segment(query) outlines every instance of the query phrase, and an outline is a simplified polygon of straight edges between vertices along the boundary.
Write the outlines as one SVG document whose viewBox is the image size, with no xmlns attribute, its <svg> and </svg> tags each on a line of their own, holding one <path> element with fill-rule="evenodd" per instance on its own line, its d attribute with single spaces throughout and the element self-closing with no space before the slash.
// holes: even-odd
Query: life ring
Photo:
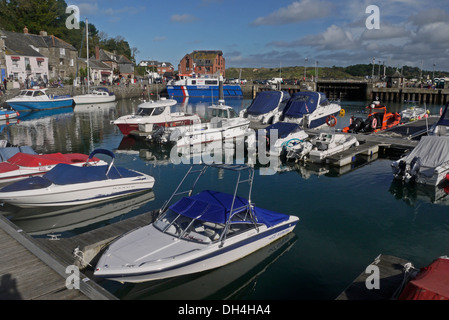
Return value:
<svg viewBox="0 0 449 320">
<path fill-rule="evenodd" d="M 332 115 L 326 118 L 326 124 L 331 127 L 332 127 L 336 126 L 337 122 L 337 118 L 333 115 Z"/>
<path fill-rule="evenodd" d="M 377 127 L 377 119 L 375 118 L 373 118 L 372 123 L 371 125 L 373 129 L 376 129 Z"/>
</svg>

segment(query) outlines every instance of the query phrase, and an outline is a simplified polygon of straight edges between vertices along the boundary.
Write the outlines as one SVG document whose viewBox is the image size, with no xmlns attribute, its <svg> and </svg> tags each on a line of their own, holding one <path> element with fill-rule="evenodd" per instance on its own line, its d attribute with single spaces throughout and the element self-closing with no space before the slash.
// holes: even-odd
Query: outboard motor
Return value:
<svg viewBox="0 0 449 320">
<path fill-rule="evenodd" d="M 161 138 L 164 132 L 165 131 L 163 127 L 159 126 L 157 126 L 153 131 L 151 135 L 153 141 L 160 141 Z"/>
<path fill-rule="evenodd" d="M 393 174 L 396 179 L 400 179 L 398 178 L 404 179 L 406 168 L 406 162 L 402 160 L 397 163 L 393 163 L 392 166 L 393 170 Z"/>
<path fill-rule="evenodd" d="M 363 127 L 364 121 L 362 118 L 356 118 L 351 124 L 349 127 L 349 132 L 357 133 L 360 132 Z"/>
<path fill-rule="evenodd" d="M 414 157 L 411 162 L 410 165 L 409 170 L 406 176 L 406 182 L 411 182 L 415 181 L 421 165 L 421 161 L 420 157 Z"/>
</svg>

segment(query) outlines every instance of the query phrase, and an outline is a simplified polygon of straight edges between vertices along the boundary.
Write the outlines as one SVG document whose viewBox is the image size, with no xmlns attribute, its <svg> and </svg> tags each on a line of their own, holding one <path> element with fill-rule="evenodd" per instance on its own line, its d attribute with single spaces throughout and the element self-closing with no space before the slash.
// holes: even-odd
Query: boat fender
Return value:
<svg viewBox="0 0 449 320">
<path fill-rule="evenodd" d="M 353 124 L 354 120 L 354 116 L 351 116 L 349 122 L 350 126 Z"/>
<path fill-rule="evenodd" d="M 375 118 L 373 118 L 371 124 L 372 129 L 376 129 L 377 127 L 377 119 Z"/>
<path fill-rule="evenodd" d="M 332 115 L 326 118 L 326 124 L 331 127 L 332 127 L 336 126 L 337 122 L 337 118 L 334 116 Z"/>
</svg>

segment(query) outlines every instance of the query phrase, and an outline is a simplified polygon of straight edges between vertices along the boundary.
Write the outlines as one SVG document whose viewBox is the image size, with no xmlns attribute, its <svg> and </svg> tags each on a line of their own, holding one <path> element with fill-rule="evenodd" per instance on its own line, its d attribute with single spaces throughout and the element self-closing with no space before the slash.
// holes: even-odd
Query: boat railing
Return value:
<svg viewBox="0 0 449 320">
<path fill-rule="evenodd" d="M 206 172 L 208 168 L 214 168 L 227 170 L 236 172 L 238 176 L 234 191 L 233 198 L 228 218 L 226 222 L 224 230 L 221 234 L 219 240 L 221 243 L 221 247 L 224 244 L 231 220 L 234 214 L 241 212 L 246 209 L 247 212 L 250 216 L 250 220 L 254 225 L 257 230 L 258 230 L 257 222 L 254 216 L 251 200 L 252 187 L 254 178 L 254 168 L 247 165 L 229 164 L 193 164 L 183 178 L 169 199 L 164 204 L 161 208 L 159 214 L 165 212 L 175 197 L 183 195 L 191 196 L 199 180 Z M 239 186 L 244 183 L 248 183 L 249 185 L 248 203 L 246 205 L 235 208 L 235 201 L 239 190 Z M 197 176 L 190 188 L 185 190 L 181 189 L 185 183 L 188 177 L 193 174 L 197 174 Z M 242 177 L 242 172 L 248 171 L 248 178 Z"/>
</svg>

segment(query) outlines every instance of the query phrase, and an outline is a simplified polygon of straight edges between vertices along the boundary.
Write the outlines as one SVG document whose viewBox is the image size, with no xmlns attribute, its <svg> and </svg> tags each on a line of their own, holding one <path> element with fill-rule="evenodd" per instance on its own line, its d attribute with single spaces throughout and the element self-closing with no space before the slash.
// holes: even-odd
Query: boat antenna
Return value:
<svg viewBox="0 0 449 320">
<path fill-rule="evenodd" d="M 224 98 L 223 81 L 223 77 L 224 76 L 220 75 L 219 80 L 219 105 L 224 105 L 225 101 L 224 102 Z"/>
<path fill-rule="evenodd" d="M 88 20 L 86 17 L 86 49 L 87 67 L 87 93 L 89 93 L 90 85 L 90 74 L 89 57 L 89 37 L 88 24 Z"/>
</svg>

